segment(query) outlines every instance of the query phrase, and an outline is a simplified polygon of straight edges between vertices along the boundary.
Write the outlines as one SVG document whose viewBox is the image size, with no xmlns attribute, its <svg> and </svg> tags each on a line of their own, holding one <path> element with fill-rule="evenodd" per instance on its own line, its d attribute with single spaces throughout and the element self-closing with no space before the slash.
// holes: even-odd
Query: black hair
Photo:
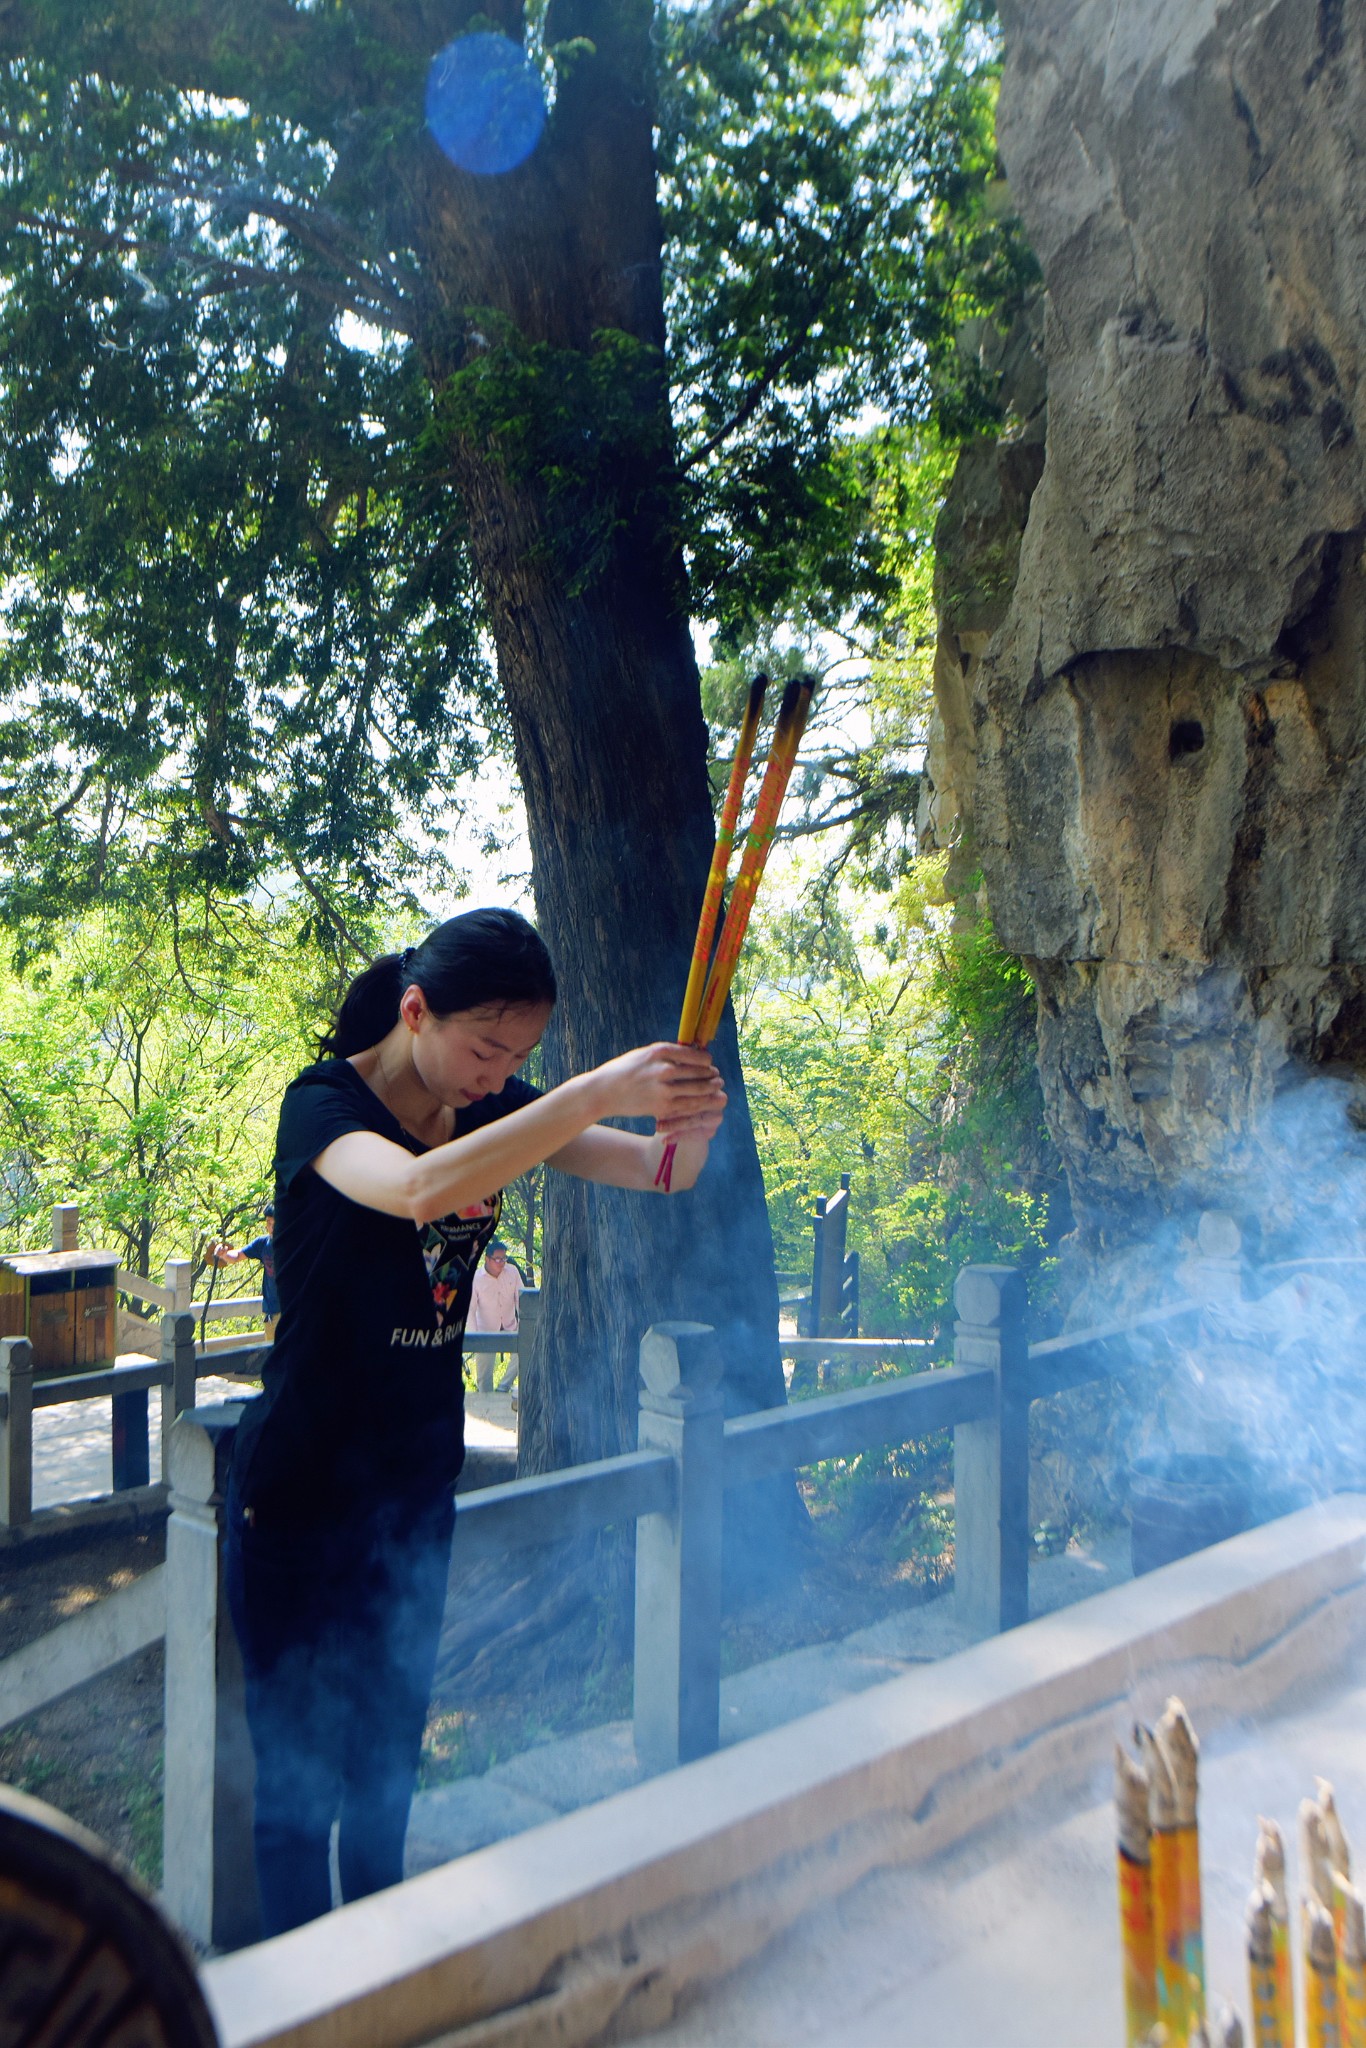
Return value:
<svg viewBox="0 0 1366 2048">
<path fill-rule="evenodd" d="M 380 1042 L 398 1021 L 400 1000 L 408 986 L 417 984 L 436 1018 L 477 1009 L 554 1003 L 558 989 L 550 956 L 536 930 L 519 913 L 504 909 L 482 909 L 463 913 L 440 924 L 418 946 L 380 956 L 354 979 L 343 998 L 330 1031 L 320 1039 L 321 1056 L 347 1058 Z"/>
</svg>

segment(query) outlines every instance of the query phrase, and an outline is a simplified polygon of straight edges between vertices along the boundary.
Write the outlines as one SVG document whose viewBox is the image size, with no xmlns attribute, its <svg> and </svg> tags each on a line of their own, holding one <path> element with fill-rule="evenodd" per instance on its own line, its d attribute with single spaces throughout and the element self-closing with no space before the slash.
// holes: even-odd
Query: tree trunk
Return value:
<svg viewBox="0 0 1366 2048">
<path fill-rule="evenodd" d="M 651 109 L 650 7 L 643 0 L 586 0 L 554 9 L 546 40 L 585 36 L 593 48 L 563 77 L 550 129 L 531 163 L 501 179 L 476 179 L 439 167 L 417 202 L 433 227 L 427 269 L 444 307 L 489 307 L 516 331 L 515 348 L 536 348 L 573 412 L 545 405 L 547 443 L 529 459 L 499 431 L 496 383 L 485 425 L 461 424 L 451 446 L 495 643 L 528 813 L 538 919 L 556 962 L 562 995 L 545 1049 L 550 1083 L 639 1043 L 674 1036 L 715 828 L 684 571 L 676 536 Z M 603 1189 L 551 1174 L 544 1194 L 544 1336 L 538 1369 L 522 1375 L 522 1470 L 541 1471 L 635 1445 L 638 1341 L 649 1323 L 672 1316 L 713 1323 L 723 1347 L 732 1410 L 782 1402 L 777 1293 L 763 1184 L 729 1014 L 717 1050 L 732 1102 L 698 1189 L 668 1199 Z M 490 340 L 476 319 L 460 332 L 433 324 L 426 355 L 439 397 L 465 382 Z M 600 374 L 602 331 L 632 337 L 628 386 Z M 566 448 L 576 449 L 595 490 L 565 499 Z M 575 503 L 587 510 L 593 532 L 574 531 Z"/>
<path fill-rule="evenodd" d="M 551 1082 L 637 1043 L 673 1036 L 714 832 L 697 683 L 684 622 L 668 620 L 645 577 L 614 577 L 578 600 L 566 600 L 521 559 L 487 584 L 527 805 L 538 917 L 556 960 L 563 993 L 545 1050 Z M 667 1199 L 603 1189 L 551 1173 L 545 1190 L 542 1369 L 523 1382 L 523 1455 L 529 1471 L 599 1457 L 635 1444 L 638 1339 L 651 1322 L 675 1316 L 713 1323 L 722 1337 L 733 1407 L 781 1403 L 784 1388 L 776 1348 L 778 1305 L 766 1201 L 729 1017 L 718 1051 L 733 1103 L 697 1189 Z M 534 619 L 534 646 L 521 628 Z"/>
</svg>

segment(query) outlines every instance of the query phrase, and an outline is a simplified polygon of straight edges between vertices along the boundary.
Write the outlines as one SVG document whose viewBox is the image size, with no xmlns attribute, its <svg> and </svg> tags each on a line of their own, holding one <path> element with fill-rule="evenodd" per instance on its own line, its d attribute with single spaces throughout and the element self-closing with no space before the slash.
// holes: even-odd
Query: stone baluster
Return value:
<svg viewBox="0 0 1366 2048">
<path fill-rule="evenodd" d="M 648 1330 L 640 1348 L 639 1449 L 665 1451 L 676 1461 L 677 1483 L 673 1513 L 642 1516 L 637 1525 L 635 1605 L 634 1734 L 638 1758 L 645 1768 L 658 1771 L 714 1751 L 719 1740 L 719 1715 L 724 1419 L 721 1391 L 722 1361 L 709 1325 L 667 1321 Z"/>
<path fill-rule="evenodd" d="M 955 1283 L 955 1366 L 990 1369 L 996 1379 L 996 1398 L 990 1414 L 954 1428 L 955 1547 L 955 1600 L 958 1618 L 981 1635 L 994 1634 L 1028 1620 L 1029 1480 L 1026 1314 L 1028 1294 L 1021 1273 L 1010 1267 L 981 1265 L 962 1268 Z"/>
<path fill-rule="evenodd" d="M 75 1203 L 64 1203 L 53 1206 L 52 1216 L 51 1249 L 58 1253 L 74 1251 L 79 1247 L 79 1205 Z"/>
<path fill-rule="evenodd" d="M 29 1521 L 32 1514 L 32 1411 L 33 1373 L 31 1348 L 27 1338 L 0 1339 L 0 1526 L 12 1527 Z"/>
<path fill-rule="evenodd" d="M 242 1403 L 229 1403 L 181 1415 L 169 1429 L 170 1515 L 167 1529 L 163 1890 L 169 1912 L 195 1942 L 223 1949 L 241 1947 L 259 1937 L 259 1912 L 252 1841 L 253 1765 L 244 1707 L 242 1666 L 223 1590 L 223 1534 L 227 1472 Z"/>
</svg>

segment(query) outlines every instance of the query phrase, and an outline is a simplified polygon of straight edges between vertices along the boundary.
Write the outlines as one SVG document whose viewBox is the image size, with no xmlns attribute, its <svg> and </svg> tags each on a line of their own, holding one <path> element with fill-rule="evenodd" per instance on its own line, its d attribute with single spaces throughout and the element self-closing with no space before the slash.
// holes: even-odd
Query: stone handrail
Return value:
<svg viewBox="0 0 1366 2048">
<path fill-rule="evenodd" d="M 685 1322 L 655 1326 L 642 1341 L 638 1450 L 621 1456 L 460 1496 L 460 1553 L 464 1560 L 534 1544 L 553 1546 L 600 1527 L 636 1521 L 634 1729 L 637 1754 L 646 1769 L 664 1769 L 715 1750 L 719 1742 L 722 1519 L 726 1492 L 799 1464 L 954 1428 L 957 1605 L 960 1619 L 985 1636 L 1028 1618 L 1028 1417 L 1034 1375 L 1025 1338 L 1026 1289 L 1013 1269 L 977 1267 L 958 1276 L 954 1365 L 726 1421 L 721 1398 L 721 1360 L 710 1328 Z M 219 1599 L 219 1555 L 226 1476 L 239 1405 L 181 1416 L 171 1434 L 171 1512 L 167 1556 L 167 1671 L 164 1880 L 170 1908 L 195 1939 L 227 1949 L 255 1938 L 255 1911 L 239 1657 Z"/>
<path fill-rule="evenodd" d="M 1098 1376 L 1110 1368 L 1079 1341 L 1030 1347 L 1025 1340 L 1026 1289 L 1013 1268 L 969 1267 L 958 1276 L 955 1364 L 726 1421 L 720 1396 L 721 1360 L 709 1328 L 684 1322 L 655 1326 L 642 1340 L 639 1448 L 633 1453 L 472 1493 L 460 1499 L 461 1554 L 468 1558 L 534 1544 L 552 1545 L 611 1524 L 637 1523 L 634 1740 L 645 1768 L 662 1769 L 715 1750 L 719 1737 L 721 1536 L 724 1494 L 777 1471 L 954 1428 L 955 1580 L 959 1618 L 984 1635 L 1012 1626 L 1028 1617 L 1028 1409 L 1089 1357 Z M 222 1515 L 227 1466 L 241 1404 L 194 1411 L 195 1318 L 184 1311 L 163 1321 L 163 1359 L 132 1370 L 146 1388 L 159 1384 L 176 1419 L 164 1436 L 172 1499 L 165 1578 L 103 1623 L 30 1648 L 15 1684 L 30 1710 L 150 1641 L 164 1587 L 166 1660 L 165 1885 L 172 1911 L 195 1938 L 226 1948 L 254 1938 L 248 1747 L 242 1718 L 240 1664 L 221 1596 Z M 5 1430 L 13 1447 L 15 1414 L 47 1400 L 49 1384 L 34 1385 L 25 1340 L 0 1340 L 0 1390 L 9 1396 Z M 13 1513 L 16 1472 L 0 1455 L 0 1521 Z"/>
</svg>

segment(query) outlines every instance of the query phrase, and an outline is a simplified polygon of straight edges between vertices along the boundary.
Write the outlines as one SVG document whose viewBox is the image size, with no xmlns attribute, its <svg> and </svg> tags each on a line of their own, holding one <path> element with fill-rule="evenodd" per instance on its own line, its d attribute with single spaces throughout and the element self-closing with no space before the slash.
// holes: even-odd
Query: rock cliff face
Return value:
<svg viewBox="0 0 1366 2048">
<path fill-rule="evenodd" d="M 1012 189 L 1042 268 L 1046 417 L 1026 341 L 1017 347 L 1018 428 L 1001 443 L 965 456 L 941 528 L 941 635 L 927 821 L 941 840 L 957 839 L 959 876 L 980 864 L 1002 941 L 1031 962 L 1040 988 L 1040 1073 L 1084 1234 L 1097 1246 L 1147 1232 L 1164 1212 L 1240 1205 L 1240 1176 L 1272 1099 L 1309 1067 L 1366 1067 L 1366 418 L 1366 6 L 1329 0 L 1004 0 L 1007 52 L 998 129 Z"/>
</svg>

